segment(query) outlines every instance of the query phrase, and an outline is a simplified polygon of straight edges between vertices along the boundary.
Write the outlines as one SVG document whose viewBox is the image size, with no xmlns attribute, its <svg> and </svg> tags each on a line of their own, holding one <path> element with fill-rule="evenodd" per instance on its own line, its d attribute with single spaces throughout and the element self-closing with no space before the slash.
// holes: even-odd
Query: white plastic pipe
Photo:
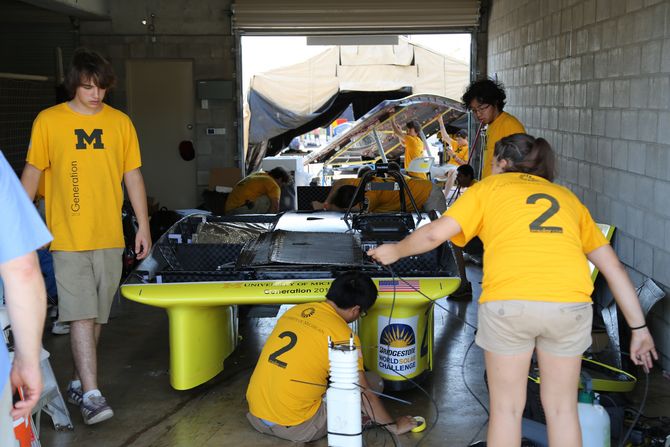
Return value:
<svg viewBox="0 0 670 447">
<path fill-rule="evenodd" d="M 361 392 L 358 385 L 358 353 L 352 336 L 347 344 L 335 344 L 328 337 L 329 351 L 330 373 L 331 384 L 327 391 L 327 409 L 328 447 L 362 447 L 361 399 Z"/>
</svg>

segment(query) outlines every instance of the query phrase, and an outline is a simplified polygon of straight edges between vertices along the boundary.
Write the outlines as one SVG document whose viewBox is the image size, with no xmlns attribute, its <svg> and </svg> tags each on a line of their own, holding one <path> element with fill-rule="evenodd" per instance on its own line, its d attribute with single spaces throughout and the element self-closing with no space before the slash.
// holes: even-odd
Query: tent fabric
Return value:
<svg viewBox="0 0 670 447">
<path fill-rule="evenodd" d="M 248 95 L 249 117 L 248 145 L 257 147 L 267 141 L 283 135 L 267 146 L 267 155 L 274 155 L 281 149 L 280 144 L 288 145 L 291 139 L 288 135 L 300 135 L 292 130 L 303 129 L 302 133 L 326 124 L 339 115 L 332 115 L 338 110 L 343 111 L 348 104 L 341 104 L 342 100 L 349 97 L 353 103 L 356 97 L 374 92 L 380 93 L 373 99 L 395 99 L 400 97 L 398 92 L 420 94 L 435 94 L 455 99 L 459 99 L 469 82 L 469 67 L 467 63 L 438 53 L 401 37 L 398 45 L 334 46 L 301 63 L 276 69 L 256 75 L 252 78 Z M 361 116 L 377 103 L 362 111 L 362 104 L 357 105 Z M 337 101 L 346 92 L 346 96 Z"/>
</svg>

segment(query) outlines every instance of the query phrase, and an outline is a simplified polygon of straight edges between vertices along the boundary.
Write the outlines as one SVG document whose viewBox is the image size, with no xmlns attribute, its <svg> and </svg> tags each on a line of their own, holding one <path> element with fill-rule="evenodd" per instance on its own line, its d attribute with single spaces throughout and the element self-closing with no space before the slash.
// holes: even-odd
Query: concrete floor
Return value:
<svg viewBox="0 0 670 447">
<path fill-rule="evenodd" d="M 245 393 L 249 378 L 263 343 L 273 328 L 275 319 L 248 319 L 241 324 L 242 342 L 234 354 L 226 361 L 224 371 L 208 383 L 189 391 L 176 391 L 169 385 L 168 366 L 169 362 L 167 317 L 164 311 L 124 300 L 116 311 L 117 315 L 104 330 L 100 344 L 100 387 L 116 413 L 113 419 L 91 427 L 84 425 L 77 407 L 69 406 L 75 429 L 69 432 L 55 432 L 48 416 L 43 415 L 40 429 L 42 445 L 46 447 L 79 446 L 112 447 L 138 446 L 170 447 L 211 446 L 288 446 L 294 444 L 257 433 L 247 423 Z M 428 430 L 420 434 L 403 435 L 394 440 L 385 431 L 373 430 L 365 433 L 365 446 L 466 446 L 475 440 L 485 439 L 487 416 L 483 408 L 466 388 L 464 379 L 484 405 L 488 405 L 488 397 L 483 378 L 483 353 L 474 343 L 464 363 L 464 356 L 474 337 L 474 331 L 453 315 L 476 325 L 476 301 L 460 304 L 441 299 L 440 303 L 451 313 L 437 307 L 435 313 L 435 368 L 430 378 L 422 384 L 435 403 L 418 389 L 393 394 L 412 403 L 411 407 L 392 401 L 385 402 L 393 415 L 423 415 L 429 423 Z M 52 356 L 52 366 L 63 390 L 71 373 L 71 359 L 68 336 L 54 336 L 47 332 L 44 344 Z M 668 415 L 670 406 L 670 386 L 657 370 L 651 377 L 649 397 L 644 412 L 647 416 Z M 481 270 L 469 267 L 468 273 L 478 296 Z M 324 439 L 311 444 L 316 447 L 328 446 Z"/>
</svg>

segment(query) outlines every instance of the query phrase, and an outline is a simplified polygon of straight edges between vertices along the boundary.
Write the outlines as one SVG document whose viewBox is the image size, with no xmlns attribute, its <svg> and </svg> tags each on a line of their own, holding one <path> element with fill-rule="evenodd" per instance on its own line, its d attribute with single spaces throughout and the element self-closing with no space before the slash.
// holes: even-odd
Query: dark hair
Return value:
<svg viewBox="0 0 670 447">
<path fill-rule="evenodd" d="M 504 159 L 509 162 L 504 172 L 520 172 L 538 176 L 553 182 L 555 175 L 555 158 L 554 153 L 549 143 L 544 138 L 536 138 L 530 135 L 521 133 L 516 133 L 503 138 L 496 143 L 494 151 L 494 156 L 498 159 Z"/>
<path fill-rule="evenodd" d="M 503 111 L 506 97 L 503 84 L 497 81 L 494 81 L 490 79 L 481 79 L 470 84 L 468 88 L 461 98 L 466 107 L 469 108 L 472 101 L 476 99 L 480 104 L 489 104 L 495 106 L 499 111 Z"/>
<path fill-rule="evenodd" d="M 71 65 L 63 83 L 68 95 L 70 99 L 74 98 L 77 88 L 82 85 L 82 81 L 90 80 L 98 87 L 102 89 L 110 89 L 114 87 L 116 80 L 111 64 L 99 54 L 85 48 L 78 48 L 74 53 Z"/>
<path fill-rule="evenodd" d="M 330 202 L 336 207 L 340 209 L 347 209 L 353 200 L 353 205 L 363 202 L 365 193 L 362 187 L 356 195 L 358 187 L 353 185 L 343 185 L 338 188 Z"/>
<path fill-rule="evenodd" d="M 466 130 L 462 129 L 456 133 L 457 138 L 458 137 L 467 139 L 468 135 L 468 133 Z"/>
<path fill-rule="evenodd" d="M 341 309 L 349 309 L 357 305 L 361 307 L 361 312 L 365 312 L 374 305 L 378 294 L 377 288 L 369 275 L 358 271 L 348 271 L 337 276 L 331 285 L 325 297 L 333 302 Z"/>
<path fill-rule="evenodd" d="M 457 168 L 457 172 L 463 175 L 468 176 L 471 178 L 474 178 L 475 172 L 474 174 L 474 170 L 472 166 L 468 164 L 463 164 L 465 165 L 462 165 Z"/>
<path fill-rule="evenodd" d="M 421 127 L 418 121 L 414 120 L 413 120 L 406 122 L 406 126 L 408 129 L 412 129 L 416 131 L 418 133 L 417 134 L 421 131 Z"/>
<path fill-rule="evenodd" d="M 282 183 L 287 184 L 291 183 L 291 177 L 285 169 L 281 167 L 276 167 L 271 170 L 267 173 L 276 180 L 280 180 Z"/>
</svg>

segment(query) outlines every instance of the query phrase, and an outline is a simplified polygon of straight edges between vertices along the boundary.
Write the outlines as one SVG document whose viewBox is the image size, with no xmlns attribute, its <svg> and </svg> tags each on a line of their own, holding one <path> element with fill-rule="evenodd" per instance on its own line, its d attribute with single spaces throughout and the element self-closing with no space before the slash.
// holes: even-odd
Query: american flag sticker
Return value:
<svg viewBox="0 0 670 447">
<path fill-rule="evenodd" d="M 415 292 L 419 290 L 419 280 L 380 280 L 378 290 L 380 292 Z"/>
</svg>

